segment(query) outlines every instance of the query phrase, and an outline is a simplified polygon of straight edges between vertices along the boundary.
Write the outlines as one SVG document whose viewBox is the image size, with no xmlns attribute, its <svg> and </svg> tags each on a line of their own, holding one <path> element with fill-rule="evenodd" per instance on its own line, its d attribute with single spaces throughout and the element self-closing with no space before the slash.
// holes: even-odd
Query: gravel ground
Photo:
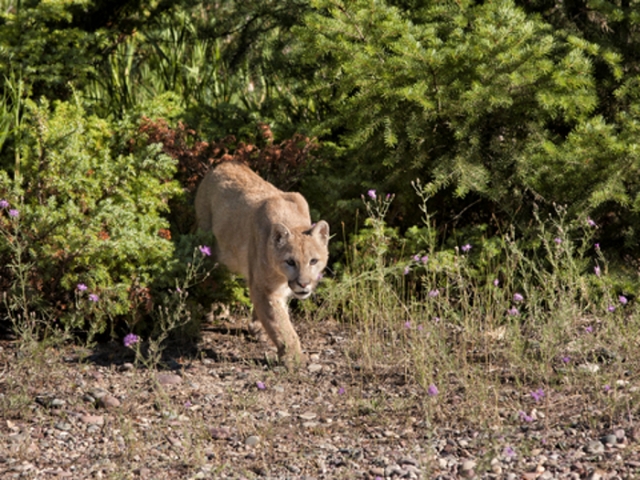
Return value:
<svg viewBox="0 0 640 480">
<path fill-rule="evenodd" d="M 264 359 L 275 356 L 269 346 L 252 341 L 238 326 L 205 329 L 201 343 L 189 352 L 173 351 L 166 370 L 153 371 L 133 365 L 133 352 L 116 343 L 103 344 L 91 351 L 73 345 L 35 348 L 29 353 L 11 338 L 0 341 L 0 478 L 53 478 L 233 479 L 248 478 L 296 479 L 479 478 L 512 479 L 597 479 L 640 478 L 640 430 L 631 413 L 623 420 L 611 420 L 607 414 L 588 404 L 579 392 L 554 392 L 526 413 L 511 412 L 508 399 L 519 393 L 506 386 L 495 406 L 502 421 L 489 426 L 479 418 L 467 418 L 456 396 L 430 396 L 394 366 L 381 364 L 375 375 L 364 373 L 345 356 L 349 336 L 336 324 L 311 325 L 304 322 L 298 327 L 310 357 L 310 365 L 292 374 Z"/>
</svg>

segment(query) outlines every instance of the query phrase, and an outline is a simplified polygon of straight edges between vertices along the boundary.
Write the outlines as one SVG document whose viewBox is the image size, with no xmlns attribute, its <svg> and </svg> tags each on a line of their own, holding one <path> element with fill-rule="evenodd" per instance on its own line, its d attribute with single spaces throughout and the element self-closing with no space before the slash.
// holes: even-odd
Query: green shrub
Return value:
<svg viewBox="0 0 640 480">
<path fill-rule="evenodd" d="M 0 265 L 29 265 L 28 288 L 23 292 L 9 292 L 23 295 L 31 309 L 48 309 L 68 327 L 81 328 L 90 323 L 93 331 L 103 331 L 107 325 L 106 319 L 125 314 L 148 298 L 149 285 L 171 270 L 173 262 L 173 246 L 169 239 L 167 222 L 161 215 L 167 208 L 169 199 L 180 191 L 171 179 L 175 172 L 175 161 L 161 152 L 161 146 L 133 141 L 136 126 L 131 122 L 113 123 L 87 114 L 79 104 L 62 102 L 51 105 L 44 100 L 40 103 L 26 102 L 20 129 L 20 138 L 13 166 L 5 160 L 0 171 L 0 197 L 19 212 L 19 217 L 10 221 L 5 208 L 0 214 Z M 9 278 L 2 288 L 14 287 L 16 268 L 6 267 L 3 273 Z M 99 301 L 100 308 L 91 308 L 90 293 Z M 78 290 L 79 283 L 87 286 L 87 290 Z"/>
</svg>

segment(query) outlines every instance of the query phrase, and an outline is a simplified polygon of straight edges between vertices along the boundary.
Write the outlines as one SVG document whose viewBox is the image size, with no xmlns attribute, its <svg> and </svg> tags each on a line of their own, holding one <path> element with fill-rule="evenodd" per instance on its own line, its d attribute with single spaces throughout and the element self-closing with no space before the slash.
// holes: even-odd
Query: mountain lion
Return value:
<svg viewBox="0 0 640 480">
<path fill-rule="evenodd" d="M 292 295 L 301 300 L 309 297 L 315 287 L 328 260 L 329 225 L 324 220 L 312 225 L 307 201 L 298 193 L 286 193 L 264 180 L 246 166 L 235 162 L 223 162 L 207 173 L 198 188 L 195 201 L 197 222 L 200 229 L 213 232 L 217 240 L 216 251 L 217 259 L 232 271 L 243 276 L 248 283 L 251 300 L 253 304 L 252 330 L 260 330 L 260 323 L 277 348 L 279 358 L 288 366 L 301 363 L 304 359 L 299 338 L 290 321 L 287 302 Z"/>
</svg>

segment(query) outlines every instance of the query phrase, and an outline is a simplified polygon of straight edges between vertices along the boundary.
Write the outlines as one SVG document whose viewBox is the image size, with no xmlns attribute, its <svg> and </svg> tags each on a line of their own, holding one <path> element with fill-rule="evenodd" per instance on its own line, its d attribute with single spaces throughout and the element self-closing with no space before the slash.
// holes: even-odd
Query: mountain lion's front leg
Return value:
<svg viewBox="0 0 640 480">
<path fill-rule="evenodd" d="M 289 368 L 294 367 L 304 362 L 304 355 L 303 355 L 299 338 L 290 320 L 286 299 L 276 294 L 257 293 L 252 295 L 252 299 L 254 311 L 253 317 L 259 320 L 270 339 L 273 341 L 277 348 L 279 359 Z"/>
</svg>

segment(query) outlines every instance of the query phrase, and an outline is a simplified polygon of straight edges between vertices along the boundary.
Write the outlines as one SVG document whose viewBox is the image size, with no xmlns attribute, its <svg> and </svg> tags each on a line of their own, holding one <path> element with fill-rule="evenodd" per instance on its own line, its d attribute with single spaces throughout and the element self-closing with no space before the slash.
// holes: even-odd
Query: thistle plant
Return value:
<svg viewBox="0 0 640 480">
<path fill-rule="evenodd" d="M 210 274 L 212 269 L 207 268 L 205 260 L 211 256 L 211 248 L 206 245 L 201 245 L 193 249 L 191 260 L 187 263 L 184 276 L 175 280 L 175 287 L 165 293 L 163 304 L 156 307 L 153 313 L 154 321 L 154 328 L 150 335 L 143 352 L 142 338 L 133 333 L 128 333 L 123 340 L 124 347 L 132 348 L 135 352 L 136 363 L 141 364 L 150 369 L 155 369 L 161 363 L 162 355 L 167 345 L 167 341 L 171 333 L 188 325 L 193 320 L 192 313 L 188 303 L 189 289 L 204 281 Z"/>
</svg>

